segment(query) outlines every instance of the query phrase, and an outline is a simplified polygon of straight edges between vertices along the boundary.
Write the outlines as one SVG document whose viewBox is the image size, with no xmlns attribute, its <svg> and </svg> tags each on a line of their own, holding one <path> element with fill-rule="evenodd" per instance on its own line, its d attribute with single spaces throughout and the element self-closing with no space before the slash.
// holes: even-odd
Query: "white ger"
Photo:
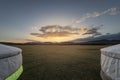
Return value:
<svg viewBox="0 0 120 80">
<path fill-rule="evenodd" d="M 22 51 L 22 50 L 18 48 L 5 45 L 0 44 L 0 80 L 17 80 L 20 75 L 21 74 L 23 70 L 22 63 L 22 53 L 21 55 Z"/>
<path fill-rule="evenodd" d="M 101 49 L 101 76 L 103 80 L 120 80 L 120 44 L 116 45 L 104 48 Z"/>
</svg>

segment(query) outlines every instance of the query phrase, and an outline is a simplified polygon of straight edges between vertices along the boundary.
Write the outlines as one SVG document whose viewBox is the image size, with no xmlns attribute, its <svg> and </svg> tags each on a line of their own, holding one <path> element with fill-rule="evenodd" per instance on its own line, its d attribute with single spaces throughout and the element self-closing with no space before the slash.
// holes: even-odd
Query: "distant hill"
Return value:
<svg viewBox="0 0 120 80">
<path fill-rule="evenodd" d="M 46 42 L 37 42 L 33 41 L 35 42 L 29 42 L 23 43 L 19 43 L 7 42 L 0 42 L 0 44 L 13 45 L 45 45 L 52 44 L 56 44 L 58 43 Z"/>
<path fill-rule="evenodd" d="M 25 43 L 19 43 L 7 42 L 0 42 L 0 44 L 12 45 L 23 45 Z"/>
<path fill-rule="evenodd" d="M 92 37 L 81 39 L 77 39 L 72 41 L 70 41 L 75 43 L 78 44 L 76 43 L 81 44 L 119 44 L 120 42 L 120 33 L 115 33 L 117 34 L 111 34 L 103 35 L 96 37 Z"/>
<path fill-rule="evenodd" d="M 19 43 L 5 42 L 0 42 L 1 44 L 14 45 L 55 45 L 53 44 L 57 45 L 55 44 L 64 45 L 96 45 L 111 44 L 120 44 L 120 33 L 115 33 L 117 34 L 111 34 L 103 35 L 96 37 L 91 37 L 82 39 L 78 39 L 70 41 L 58 43 L 48 42 L 40 42 L 34 41 L 23 43 Z"/>
</svg>

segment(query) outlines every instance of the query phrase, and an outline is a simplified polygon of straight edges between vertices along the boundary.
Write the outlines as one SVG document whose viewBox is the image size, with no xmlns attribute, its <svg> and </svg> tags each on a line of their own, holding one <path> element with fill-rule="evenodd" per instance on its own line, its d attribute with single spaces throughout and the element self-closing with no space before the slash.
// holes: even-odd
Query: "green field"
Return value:
<svg viewBox="0 0 120 80">
<path fill-rule="evenodd" d="M 20 47 L 23 51 L 23 61 L 24 71 L 22 75 L 20 76 L 19 80 L 101 80 L 100 75 L 100 51 L 99 49 L 104 47 L 106 46 L 100 45 L 17 45 L 17 47 Z"/>
</svg>

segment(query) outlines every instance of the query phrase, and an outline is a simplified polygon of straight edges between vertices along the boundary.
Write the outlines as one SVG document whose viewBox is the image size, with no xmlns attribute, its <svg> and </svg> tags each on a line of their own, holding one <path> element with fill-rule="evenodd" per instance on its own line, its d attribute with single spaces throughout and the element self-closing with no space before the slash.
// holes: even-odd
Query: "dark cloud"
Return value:
<svg viewBox="0 0 120 80">
<path fill-rule="evenodd" d="M 70 26 L 66 26 L 52 25 L 47 25 L 49 26 L 44 26 L 39 29 L 40 33 L 29 33 L 32 35 L 38 37 L 46 38 L 49 37 L 65 37 L 75 35 L 79 35 L 79 34 L 81 30 L 80 28 L 74 28 Z"/>
<path fill-rule="evenodd" d="M 28 39 L 23 39 L 26 40 L 28 42 L 38 42 L 38 40 Z"/>
<path fill-rule="evenodd" d="M 42 35 L 39 33 L 31 33 L 29 34 L 34 36 L 39 37 L 39 35 Z"/>
<path fill-rule="evenodd" d="M 72 39 L 83 38 L 87 36 L 87 37 L 92 36 L 102 35 L 101 34 L 99 31 L 101 26 L 103 26 L 104 25 L 100 25 L 100 26 L 87 28 L 83 27 L 79 28 L 68 26 L 53 25 L 47 25 L 49 26 L 44 26 L 39 29 L 40 32 L 38 33 L 30 33 L 30 35 L 42 38 L 46 39 L 47 38 L 48 39 L 58 37 L 64 37 L 65 38 L 66 37 L 68 39 Z"/>
<path fill-rule="evenodd" d="M 99 31 L 103 25 L 99 25 L 101 26 L 91 28 L 85 33 L 84 34 L 84 35 L 88 34 L 92 34 L 93 36 L 102 35 L 101 31 L 100 33 Z"/>
<path fill-rule="evenodd" d="M 70 41 L 73 42 L 77 42 L 75 43 L 84 42 L 93 41 L 106 40 L 120 40 L 120 31 L 119 33 L 115 33 L 113 34 L 109 33 L 104 35 L 102 35 L 95 37 L 89 37 L 81 39 L 81 38 Z"/>
<path fill-rule="evenodd" d="M 65 33 L 78 33 L 79 30 L 80 32 L 80 28 L 74 28 L 70 26 L 64 26 L 54 25 L 50 25 L 48 26 L 44 26 L 39 29 L 39 31 L 41 31 L 43 33 L 56 33 L 54 32 L 59 33 L 59 32 L 62 33 L 63 31 L 63 33 L 67 32 Z"/>
</svg>

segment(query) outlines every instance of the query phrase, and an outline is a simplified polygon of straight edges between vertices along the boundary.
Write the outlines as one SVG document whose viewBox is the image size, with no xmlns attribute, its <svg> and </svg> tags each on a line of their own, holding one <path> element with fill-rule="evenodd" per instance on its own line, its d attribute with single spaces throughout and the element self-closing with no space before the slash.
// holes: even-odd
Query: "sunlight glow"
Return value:
<svg viewBox="0 0 120 80">
<path fill-rule="evenodd" d="M 31 38 L 37 41 L 44 42 L 62 42 L 74 40 L 80 38 L 78 39 L 82 38 L 80 39 L 85 38 L 93 35 L 83 35 L 85 36 L 81 35 L 75 35 L 73 36 L 74 35 L 67 37 L 63 37 L 57 36 L 55 37 L 51 36 L 44 38 L 32 36 Z"/>
</svg>

